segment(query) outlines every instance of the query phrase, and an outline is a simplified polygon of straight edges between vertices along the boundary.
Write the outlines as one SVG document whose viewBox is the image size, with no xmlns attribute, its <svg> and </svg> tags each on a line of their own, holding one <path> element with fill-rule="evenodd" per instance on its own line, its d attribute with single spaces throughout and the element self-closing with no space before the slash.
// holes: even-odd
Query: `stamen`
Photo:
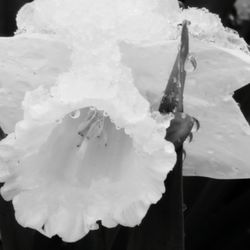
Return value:
<svg viewBox="0 0 250 250">
<path fill-rule="evenodd" d="M 92 110 L 89 110 L 86 117 L 84 118 L 83 122 L 79 125 L 77 130 L 79 135 L 83 137 L 84 137 L 84 135 L 87 131 L 88 130 L 90 125 L 92 121 L 95 117 L 97 112 L 95 108 L 95 110 L 91 109 Z"/>
<path fill-rule="evenodd" d="M 84 137 L 84 136 L 89 128 L 91 124 L 91 121 L 84 121 L 79 125 L 77 130 L 79 135 L 83 137 Z"/>
<path fill-rule="evenodd" d="M 108 143 L 108 138 L 107 134 L 105 130 L 102 130 L 101 134 L 97 137 L 100 141 L 102 143 L 103 141 L 104 146 L 107 147 Z"/>
<path fill-rule="evenodd" d="M 73 119 L 75 119 L 79 118 L 81 114 L 80 110 L 75 110 L 77 111 L 74 111 L 70 113 L 70 117 Z"/>
<path fill-rule="evenodd" d="M 89 140 L 93 138 L 97 138 L 102 133 L 104 125 L 104 118 L 102 115 L 101 117 L 97 117 L 97 120 L 92 123 L 89 128 L 86 135 L 86 138 Z"/>
<path fill-rule="evenodd" d="M 85 119 L 86 120 L 90 120 L 90 121 L 96 116 L 97 112 L 97 110 L 95 109 L 89 109 L 89 110 Z"/>
<path fill-rule="evenodd" d="M 95 109 L 90 109 L 87 114 L 83 121 L 78 127 L 77 131 L 80 136 L 81 136 L 81 140 L 77 146 L 79 149 L 79 151 L 83 151 L 80 149 L 84 146 L 85 148 L 87 144 L 87 140 L 90 140 L 96 138 L 104 142 L 104 145 L 107 146 L 107 135 L 105 131 L 103 130 L 104 128 L 104 122 L 105 118 L 102 112 L 98 111 Z"/>
</svg>

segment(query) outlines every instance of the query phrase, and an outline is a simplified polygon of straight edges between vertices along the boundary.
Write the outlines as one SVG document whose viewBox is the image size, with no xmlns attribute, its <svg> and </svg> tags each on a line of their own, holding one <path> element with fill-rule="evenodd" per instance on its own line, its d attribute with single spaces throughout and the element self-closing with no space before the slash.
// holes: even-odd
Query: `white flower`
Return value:
<svg viewBox="0 0 250 250">
<path fill-rule="evenodd" d="M 191 48 L 197 55 L 197 60 L 200 68 L 189 78 L 186 84 L 187 100 L 186 111 L 200 120 L 203 126 L 204 119 L 202 106 L 197 104 L 206 102 L 206 97 L 218 92 L 218 99 L 225 93 L 229 93 L 242 84 L 237 78 L 234 86 L 225 76 L 225 67 L 230 68 L 230 72 L 238 73 L 241 69 L 232 66 L 232 62 L 220 61 L 211 53 L 219 53 L 224 58 L 234 58 L 233 52 L 248 58 L 241 50 L 246 50 L 246 44 L 236 35 L 224 30 L 217 17 L 203 10 L 192 9 L 185 11 L 178 10 L 177 1 L 147 0 L 94 0 L 38 0 L 23 7 L 18 16 L 19 35 L 9 39 L 18 49 L 24 41 L 31 45 L 36 41 L 40 44 L 32 50 L 34 56 L 28 64 L 27 84 L 20 84 L 17 78 L 6 78 L 7 83 L 12 82 L 20 87 L 19 99 L 14 97 L 10 101 L 15 104 L 14 113 L 11 118 L 4 116 L 1 122 L 11 129 L 16 122 L 15 131 L 0 142 L 1 180 L 6 183 L 0 191 L 5 199 L 13 201 L 17 221 L 23 226 L 34 228 L 48 236 L 59 235 L 65 241 L 74 242 L 98 227 L 97 220 L 107 227 L 113 227 L 118 224 L 134 226 L 140 223 L 151 204 L 157 202 L 165 190 L 164 180 L 175 163 L 176 157 L 173 145 L 164 140 L 166 129 L 169 125 L 171 117 L 160 115 L 157 110 L 178 50 L 179 31 L 177 26 L 184 19 L 191 19 Z M 45 66 L 45 71 L 37 76 L 36 80 L 29 78 L 33 62 L 37 62 L 39 73 Z M 3 87 L 16 95 L 16 89 L 7 84 Z M 9 110 L 9 101 L 1 103 L 2 110 Z M 45 49 L 42 57 L 45 61 L 39 64 L 41 47 Z M 241 65 L 249 68 L 249 63 L 238 59 Z M 21 59 L 29 57 L 25 54 L 18 59 L 18 64 L 23 65 Z M 19 106 L 25 92 L 22 114 Z M 216 86 L 209 90 L 209 84 L 215 80 Z M 222 46 L 232 50 L 223 52 Z M 207 33 L 212 21 L 213 25 L 212 29 Z M 211 105 L 205 105 L 207 112 Z M 11 62 L 4 62 L 7 67 Z M 220 85 L 222 92 L 217 90 Z M 197 146 L 202 148 L 202 143 Z"/>
<path fill-rule="evenodd" d="M 30 29 L 26 33 L 17 36 L 34 37 L 36 32 L 44 33 L 40 37 L 48 37 L 52 40 L 61 39 L 65 35 L 65 42 L 71 51 L 71 65 L 51 83 L 26 93 L 23 103 L 23 120 L 17 123 L 14 132 L 1 142 L 2 178 L 5 184 L 1 191 L 5 200 L 13 200 L 17 220 L 22 226 L 34 228 L 48 236 L 59 235 L 66 241 L 76 241 L 93 229 L 98 228 L 96 221 L 101 221 L 104 226 L 113 227 L 118 224 L 134 226 L 140 223 L 151 204 L 158 201 L 165 190 L 164 181 L 168 173 L 174 166 L 177 157 L 172 144 L 164 140 L 166 129 L 169 125 L 170 117 L 163 117 L 156 111 L 150 111 L 150 103 L 139 92 L 134 84 L 131 69 L 122 63 L 121 47 L 125 48 L 129 44 L 145 46 L 158 41 L 162 32 L 152 29 L 162 18 L 151 11 L 152 5 L 140 2 L 137 7 L 133 1 L 104 8 L 102 1 L 96 1 L 96 6 L 86 12 L 87 18 L 81 13 L 82 19 L 79 19 L 79 13 L 84 10 L 83 0 L 74 5 L 76 19 L 70 24 L 73 10 L 66 12 L 72 4 L 68 1 L 61 1 L 62 6 L 57 6 L 58 1 L 38 1 L 29 6 L 33 9 L 35 18 L 39 17 L 36 11 L 50 10 L 53 14 L 53 7 L 59 7 L 55 13 L 70 15 L 62 22 L 61 16 L 45 16 L 41 13 L 41 18 L 35 27 L 29 27 L 22 15 L 17 20 L 23 20 L 24 29 Z M 107 22 L 96 23 L 96 16 Z M 120 8 L 119 13 L 112 13 L 113 8 Z M 23 9 L 31 16 L 29 9 Z M 80 20 L 80 26 L 76 25 L 76 21 Z M 131 22 L 138 20 L 133 27 Z M 123 7 L 129 8 L 125 13 Z M 145 29 L 138 34 L 141 27 Z M 67 57 L 69 53 L 61 52 Z M 115 22 L 121 20 L 115 27 Z"/>
<path fill-rule="evenodd" d="M 50 87 L 55 81 L 57 76 L 66 70 L 70 65 L 69 50 L 65 44 L 56 40 L 50 39 L 40 36 L 39 37 L 33 36 L 34 37 L 22 35 L 23 36 L 16 36 L 12 38 L 0 38 L 0 73 L 1 77 L 0 84 L 0 110 L 1 114 L 0 125 L 7 134 L 13 132 L 16 122 L 22 119 L 23 114 L 21 105 L 26 91 L 37 88 L 39 86 Z"/>
<path fill-rule="evenodd" d="M 96 221 L 101 220 L 103 225 L 107 227 L 112 227 L 118 224 L 129 226 L 134 226 L 140 223 L 151 203 L 157 202 L 164 191 L 164 179 L 175 163 L 175 154 L 173 146 L 164 140 L 165 128 L 169 125 L 169 120 L 163 120 L 158 113 L 153 116 L 149 112 L 147 104 L 135 90 L 133 86 L 125 92 L 121 89 L 122 93 L 110 96 L 96 97 L 96 92 L 76 104 L 74 99 L 63 102 L 54 92 L 59 90 L 63 93 L 68 93 L 58 87 L 53 89 L 54 93 L 52 98 L 51 92 L 41 89 L 32 92 L 26 96 L 25 105 L 25 119 L 16 125 L 15 134 L 8 136 L 1 144 L 2 150 L 10 151 L 10 155 L 4 157 L 4 162 L 11 166 L 10 173 L 2 190 L 2 194 L 6 200 L 12 199 L 16 212 L 16 218 L 21 225 L 34 228 L 49 236 L 57 234 L 67 241 L 76 241 L 85 235 L 88 231 L 97 227 Z"/>
</svg>

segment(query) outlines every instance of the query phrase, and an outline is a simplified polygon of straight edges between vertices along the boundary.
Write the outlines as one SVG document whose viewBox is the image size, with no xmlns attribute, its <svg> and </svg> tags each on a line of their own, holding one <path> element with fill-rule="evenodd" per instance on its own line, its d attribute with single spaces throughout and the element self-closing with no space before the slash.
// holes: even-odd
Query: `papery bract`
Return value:
<svg viewBox="0 0 250 250">
<path fill-rule="evenodd" d="M 199 130 L 191 144 L 187 143 L 185 146 L 187 153 L 187 157 L 184 163 L 184 175 L 193 176 L 203 176 L 222 179 L 243 178 L 250 178 L 249 159 L 250 127 L 240 110 L 240 108 L 233 98 L 234 91 L 243 86 L 248 84 L 250 77 L 250 58 L 248 54 L 240 50 L 226 49 L 212 43 L 207 43 L 191 39 L 191 51 L 195 51 L 196 59 L 198 63 L 197 71 L 188 74 L 185 86 L 184 101 L 185 112 L 199 120 L 201 126 Z M 158 50 L 153 53 L 148 54 L 146 58 L 151 58 L 150 63 L 145 63 L 145 52 L 138 51 L 134 51 L 126 55 L 126 60 L 133 61 L 133 74 L 136 75 L 150 72 L 152 80 L 143 85 L 143 80 L 139 79 L 134 83 L 139 87 L 141 93 L 150 93 L 155 107 L 159 106 L 160 98 L 165 85 L 163 84 L 168 75 L 163 73 L 163 65 L 169 53 L 164 50 Z"/>
</svg>

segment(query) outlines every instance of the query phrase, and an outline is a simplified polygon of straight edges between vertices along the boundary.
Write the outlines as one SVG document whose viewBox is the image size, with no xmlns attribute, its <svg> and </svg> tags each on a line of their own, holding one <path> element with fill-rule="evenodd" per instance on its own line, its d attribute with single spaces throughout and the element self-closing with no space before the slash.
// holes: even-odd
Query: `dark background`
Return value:
<svg viewBox="0 0 250 250">
<path fill-rule="evenodd" d="M 82 240 L 73 244 L 65 244 L 57 237 L 49 239 L 30 229 L 24 229 L 15 222 L 13 210 L 11 203 L 0 200 L 0 229 L 2 237 L 1 247 L 5 250 L 17 250 L 78 249 L 97 250 L 95 249 L 130 250 L 183 250 L 184 241 L 186 250 L 250 250 L 250 180 L 216 180 L 198 177 L 181 177 L 180 169 L 176 168 L 168 177 L 166 193 L 158 204 L 151 207 L 141 226 L 131 229 L 120 227 L 110 230 L 102 229 L 90 233 Z M 205 7 L 220 15 L 224 25 L 236 29 L 250 43 L 250 22 L 246 17 L 242 18 L 234 7 L 235 0 L 183 0 L 185 5 L 201 7 Z M 23 0 L 0 0 L 0 36 L 12 36 L 16 28 L 15 17 L 18 9 L 27 1 Z M 241 107 L 246 119 L 250 120 L 250 87 L 248 86 L 235 93 L 235 99 L 241 103 Z M 182 184 L 184 192 L 184 204 L 181 204 Z M 183 229 L 183 221 L 182 210 L 184 214 L 185 229 Z"/>
</svg>

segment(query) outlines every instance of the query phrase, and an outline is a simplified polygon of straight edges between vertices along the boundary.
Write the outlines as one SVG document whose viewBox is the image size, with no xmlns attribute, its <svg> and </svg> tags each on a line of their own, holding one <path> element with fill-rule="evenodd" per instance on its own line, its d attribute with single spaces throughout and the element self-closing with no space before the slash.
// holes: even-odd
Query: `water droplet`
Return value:
<svg viewBox="0 0 250 250">
<path fill-rule="evenodd" d="M 74 111 L 70 113 L 70 117 L 73 119 L 75 119 L 79 118 L 81 114 L 80 110 L 75 110 L 77 111 Z"/>
<path fill-rule="evenodd" d="M 177 111 L 177 107 L 175 106 L 172 111 L 174 113 L 178 112 Z"/>
<path fill-rule="evenodd" d="M 185 65 L 185 71 L 189 73 L 191 73 L 195 71 L 197 67 L 197 62 L 195 56 L 193 54 L 189 54 L 186 60 Z"/>
<path fill-rule="evenodd" d="M 212 154 L 214 154 L 214 151 L 212 150 L 208 150 L 207 153 L 211 155 Z"/>
<path fill-rule="evenodd" d="M 119 130 L 122 128 L 116 125 L 116 129 Z"/>
<path fill-rule="evenodd" d="M 226 95 L 228 96 L 224 96 L 223 99 L 224 102 L 230 102 L 228 101 L 232 100 L 232 96 L 230 95 Z"/>
<path fill-rule="evenodd" d="M 177 28 L 180 33 L 182 29 L 182 23 L 178 23 L 180 24 L 177 24 Z M 180 45 L 178 45 L 178 52 L 180 49 Z"/>
<path fill-rule="evenodd" d="M 182 119 L 186 119 L 187 115 L 184 113 L 182 113 L 181 116 Z"/>
<path fill-rule="evenodd" d="M 62 119 L 58 119 L 57 118 L 56 123 L 58 123 L 58 124 L 62 122 Z"/>
<path fill-rule="evenodd" d="M 108 117 L 108 113 L 105 111 L 103 111 L 103 115 L 104 117 Z"/>
<path fill-rule="evenodd" d="M 180 81 L 177 82 L 177 87 L 180 88 L 182 87 L 180 86 L 182 86 Z"/>
</svg>

